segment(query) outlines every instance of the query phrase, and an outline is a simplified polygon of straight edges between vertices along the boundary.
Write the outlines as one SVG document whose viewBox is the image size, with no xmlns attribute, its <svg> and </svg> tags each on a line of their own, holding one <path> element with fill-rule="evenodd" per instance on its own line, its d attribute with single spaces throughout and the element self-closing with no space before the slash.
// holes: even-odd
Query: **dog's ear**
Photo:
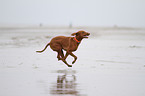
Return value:
<svg viewBox="0 0 145 96">
<path fill-rule="evenodd" d="M 72 33 L 71 35 L 73 36 L 78 34 L 77 31 L 76 33 Z"/>
</svg>

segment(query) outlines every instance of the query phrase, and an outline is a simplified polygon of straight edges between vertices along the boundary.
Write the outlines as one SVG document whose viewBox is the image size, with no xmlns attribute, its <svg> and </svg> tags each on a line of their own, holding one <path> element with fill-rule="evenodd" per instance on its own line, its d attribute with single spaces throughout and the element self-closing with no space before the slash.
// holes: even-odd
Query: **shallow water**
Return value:
<svg viewBox="0 0 145 96">
<path fill-rule="evenodd" d="M 0 96 L 97 96 L 95 95 L 104 96 L 145 96 L 145 82 L 144 84 L 145 78 L 145 44 L 145 36 L 144 31 L 134 31 L 124 30 L 120 32 L 120 30 L 116 30 L 112 32 L 108 32 L 112 34 L 109 34 L 105 31 L 91 34 L 96 34 L 88 39 L 84 39 L 81 43 L 78 49 L 74 54 L 78 57 L 78 59 L 72 68 L 68 68 L 63 62 L 57 60 L 56 56 L 56 52 L 53 52 L 49 47 L 45 52 L 41 54 L 39 54 L 34 51 L 42 49 L 49 40 L 58 33 L 36 32 L 28 32 L 26 33 L 20 30 L 18 30 L 22 32 L 1 32 L 0 39 L 0 85 Z M 70 65 L 73 59 L 70 55 L 67 60 Z M 68 34 L 62 33 L 66 35 Z"/>
<path fill-rule="evenodd" d="M 52 86 L 50 90 L 50 94 L 55 95 L 53 96 L 58 95 L 62 95 L 60 94 L 67 95 L 78 95 L 79 94 L 78 91 L 77 86 L 75 72 L 76 74 L 75 70 L 59 70 L 57 71 L 58 75 L 56 81 L 57 82 L 52 83 Z"/>
</svg>

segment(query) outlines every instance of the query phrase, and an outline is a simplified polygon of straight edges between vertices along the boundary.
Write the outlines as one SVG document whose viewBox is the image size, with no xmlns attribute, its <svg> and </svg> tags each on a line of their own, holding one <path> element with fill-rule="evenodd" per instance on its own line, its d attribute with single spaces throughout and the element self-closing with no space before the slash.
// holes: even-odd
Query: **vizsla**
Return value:
<svg viewBox="0 0 145 96">
<path fill-rule="evenodd" d="M 71 63 L 74 64 L 77 59 L 77 58 L 72 52 L 77 50 L 78 47 L 80 43 L 83 38 L 89 38 L 87 37 L 91 34 L 90 33 L 83 31 L 79 31 L 75 33 L 70 34 L 73 36 L 74 36 L 76 37 L 72 37 L 58 36 L 53 38 L 50 42 L 51 43 L 48 43 L 42 51 L 35 51 L 40 53 L 43 52 L 50 44 L 50 47 L 52 50 L 57 52 L 58 54 L 57 56 L 58 60 L 62 60 L 68 67 L 72 67 L 72 65 L 69 65 L 66 61 L 67 56 L 70 55 L 73 57 L 74 57 L 74 61 Z M 64 57 L 63 50 L 67 51 L 66 52 L 66 53 Z"/>
</svg>

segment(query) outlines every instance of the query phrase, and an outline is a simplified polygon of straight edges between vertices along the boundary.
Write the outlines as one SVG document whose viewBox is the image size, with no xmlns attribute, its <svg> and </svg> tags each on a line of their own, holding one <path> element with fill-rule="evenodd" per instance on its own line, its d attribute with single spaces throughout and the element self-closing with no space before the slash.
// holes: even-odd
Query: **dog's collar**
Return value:
<svg viewBox="0 0 145 96">
<path fill-rule="evenodd" d="M 74 39 L 78 44 L 82 41 L 79 41 L 75 38 L 77 37 L 74 37 Z"/>
</svg>

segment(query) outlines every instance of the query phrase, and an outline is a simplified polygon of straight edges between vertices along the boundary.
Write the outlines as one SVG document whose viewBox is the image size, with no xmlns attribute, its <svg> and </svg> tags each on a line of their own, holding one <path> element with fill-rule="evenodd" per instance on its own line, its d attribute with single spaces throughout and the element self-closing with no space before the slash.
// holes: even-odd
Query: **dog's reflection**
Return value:
<svg viewBox="0 0 145 96">
<path fill-rule="evenodd" d="M 76 76 L 74 75 L 75 71 L 71 70 L 67 71 L 69 70 L 60 70 L 58 71 L 59 75 L 57 77 L 57 81 L 56 86 L 55 84 L 51 90 L 51 94 L 62 94 L 77 95 L 78 93 L 78 91 L 76 89 L 77 84 L 75 83 L 76 81 Z M 61 76 L 60 73 L 63 73 Z"/>
</svg>

